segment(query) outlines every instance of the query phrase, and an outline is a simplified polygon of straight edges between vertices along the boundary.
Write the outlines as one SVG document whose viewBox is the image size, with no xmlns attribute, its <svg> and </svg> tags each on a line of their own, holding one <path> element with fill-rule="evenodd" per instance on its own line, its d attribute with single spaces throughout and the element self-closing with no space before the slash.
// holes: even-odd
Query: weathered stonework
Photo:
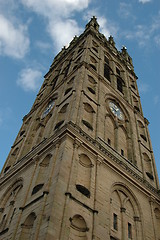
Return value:
<svg viewBox="0 0 160 240">
<path fill-rule="evenodd" d="M 132 60 L 124 46 L 121 52 L 116 49 L 114 40 L 112 36 L 107 40 L 99 31 L 99 26 L 94 16 L 86 26 L 85 30 L 80 36 L 73 39 L 68 48 L 64 48 L 55 58 L 48 72 L 45 76 L 44 82 L 30 111 L 23 119 L 23 123 L 2 170 L 0 178 L 0 239 L 7 240 L 29 239 L 62 240 L 104 240 L 108 239 L 115 240 L 160 240 L 160 200 L 159 183 L 148 128 L 149 121 L 144 118 L 137 86 L 137 77 L 134 71 Z"/>
</svg>

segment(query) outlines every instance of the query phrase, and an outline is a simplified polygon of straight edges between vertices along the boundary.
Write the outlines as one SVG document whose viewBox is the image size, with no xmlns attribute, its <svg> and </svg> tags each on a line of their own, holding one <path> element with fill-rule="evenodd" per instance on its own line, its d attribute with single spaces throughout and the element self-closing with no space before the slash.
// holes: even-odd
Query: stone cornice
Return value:
<svg viewBox="0 0 160 240">
<path fill-rule="evenodd" d="M 71 122 L 67 123 L 61 129 L 57 130 L 50 138 L 46 139 L 39 144 L 33 149 L 25 156 L 21 159 L 18 162 L 11 170 L 1 176 L 0 181 L 0 187 L 9 180 L 16 174 L 23 169 L 26 165 L 31 164 L 36 160 L 37 156 L 39 156 L 46 151 L 47 151 L 54 146 L 56 142 L 61 142 L 65 137 L 70 137 L 74 140 L 75 138 L 82 142 L 82 144 L 96 155 L 100 155 L 103 159 L 102 164 L 106 164 L 113 169 L 118 172 L 129 181 L 143 191 L 149 196 L 153 194 L 160 202 L 160 194 L 159 189 L 157 189 L 144 179 L 142 174 L 140 170 L 128 160 L 122 156 L 112 148 L 98 139 L 94 139 L 85 132 L 79 127 Z"/>
</svg>

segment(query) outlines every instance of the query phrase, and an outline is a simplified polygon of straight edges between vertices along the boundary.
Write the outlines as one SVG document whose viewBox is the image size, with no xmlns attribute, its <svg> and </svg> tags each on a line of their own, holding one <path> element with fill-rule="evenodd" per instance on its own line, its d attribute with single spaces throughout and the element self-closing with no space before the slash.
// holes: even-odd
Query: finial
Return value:
<svg viewBox="0 0 160 240">
<path fill-rule="evenodd" d="M 121 51 L 122 49 L 122 54 L 124 54 L 124 56 L 127 52 L 127 50 L 126 46 L 123 45 Z"/>
<path fill-rule="evenodd" d="M 93 16 L 90 21 L 86 26 L 86 29 L 90 28 L 90 27 L 95 29 L 95 30 L 99 31 L 99 24 L 98 24 L 96 16 Z"/>
<path fill-rule="evenodd" d="M 110 35 L 109 38 L 109 43 L 113 46 L 115 47 L 115 43 L 112 35 Z"/>
</svg>

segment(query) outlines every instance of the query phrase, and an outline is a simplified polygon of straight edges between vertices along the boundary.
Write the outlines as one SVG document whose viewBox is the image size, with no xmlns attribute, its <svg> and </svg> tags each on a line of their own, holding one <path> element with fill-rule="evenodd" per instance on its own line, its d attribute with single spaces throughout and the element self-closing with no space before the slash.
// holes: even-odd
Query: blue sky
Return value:
<svg viewBox="0 0 160 240">
<path fill-rule="evenodd" d="M 154 0 L 74 0 L 0 0 L 0 81 L 1 85 L 0 90 L 0 170 L 3 165 L 22 123 L 22 119 L 29 111 L 43 81 L 43 77 L 48 70 L 54 57 L 63 46 L 67 46 L 74 36 L 83 32 L 86 24 L 94 14 L 96 16 L 100 25 L 100 31 L 108 38 L 109 35 L 113 35 L 117 47 L 120 51 L 122 45 L 126 46 L 130 55 L 133 59 L 133 63 L 135 68 L 135 72 L 138 77 L 138 83 L 144 115 L 150 122 L 149 129 L 150 133 L 159 176 L 160 176 L 160 129 L 159 124 L 160 120 L 160 0 Z"/>
</svg>

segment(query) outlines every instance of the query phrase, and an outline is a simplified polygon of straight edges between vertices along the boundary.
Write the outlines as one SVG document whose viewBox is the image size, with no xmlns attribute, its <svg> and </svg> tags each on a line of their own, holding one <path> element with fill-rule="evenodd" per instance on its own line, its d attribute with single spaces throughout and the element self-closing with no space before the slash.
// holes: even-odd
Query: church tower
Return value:
<svg viewBox="0 0 160 240">
<path fill-rule="evenodd" d="M 111 35 L 108 40 L 99 31 L 99 26 L 94 16 L 87 25 L 84 32 L 78 37 L 74 37 L 69 46 L 63 49 L 55 58 L 45 78 L 41 88 L 30 111 L 23 119 L 23 123 L 2 170 L 0 177 L 0 239 L 7 240 L 129 240 L 160 240 L 160 198 L 158 178 L 148 128 L 149 122 L 143 115 L 137 84 L 137 77 L 134 71 L 132 60 L 124 46 L 119 52 Z"/>
</svg>

